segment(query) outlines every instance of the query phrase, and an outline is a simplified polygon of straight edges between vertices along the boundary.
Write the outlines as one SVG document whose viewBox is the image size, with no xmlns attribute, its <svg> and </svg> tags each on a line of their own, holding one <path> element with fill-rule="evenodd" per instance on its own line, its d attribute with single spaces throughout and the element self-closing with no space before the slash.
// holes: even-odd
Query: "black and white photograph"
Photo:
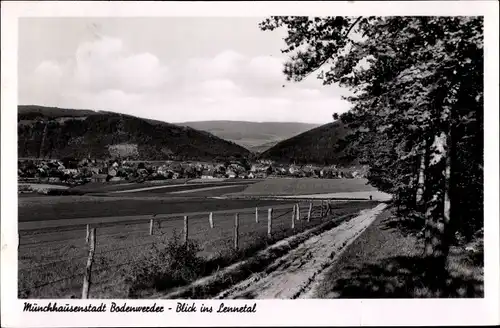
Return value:
<svg viewBox="0 0 500 328">
<path fill-rule="evenodd" d="M 336 14 L 335 10 L 313 15 L 277 15 L 276 10 L 267 15 L 183 15 L 179 16 L 63 15 L 17 18 L 16 103 L 1 111 L 17 111 L 17 139 L 3 140 L 16 154 L 17 186 L 10 184 L 11 206 L 16 208 L 18 218 L 2 216 L 2 220 L 18 221 L 14 260 L 18 300 L 23 302 L 25 311 L 39 312 L 44 301 L 94 300 L 157 301 L 175 300 L 173 312 L 212 312 L 212 308 L 192 300 L 225 301 L 214 306 L 213 312 L 256 312 L 257 300 L 460 299 L 485 299 L 486 253 L 493 251 L 485 246 L 485 221 L 490 220 L 498 227 L 498 211 L 485 215 L 487 139 L 498 141 L 498 134 L 485 134 L 486 112 L 499 110 L 485 105 L 485 15 L 420 15 Z M 498 190 L 498 161 L 491 181 Z M 488 264 L 498 269 L 497 257 Z"/>
</svg>

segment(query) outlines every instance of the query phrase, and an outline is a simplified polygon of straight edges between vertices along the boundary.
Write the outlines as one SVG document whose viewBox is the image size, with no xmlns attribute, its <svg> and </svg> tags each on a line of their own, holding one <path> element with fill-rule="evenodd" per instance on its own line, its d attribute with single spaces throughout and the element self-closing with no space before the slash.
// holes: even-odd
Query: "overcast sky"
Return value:
<svg viewBox="0 0 500 328">
<path fill-rule="evenodd" d="M 176 18 L 21 18 L 19 26 L 19 103 L 75 108 L 113 111 L 171 122 L 207 120 L 286 121 L 316 123 L 332 122 L 332 113 L 345 111 L 351 106 L 340 97 L 347 92 L 335 86 L 323 86 L 313 75 L 306 81 L 298 83 L 286 82 L 282 69 L 285 58 L 279 50 L 284 47 L 284 31 L 261 31 L 258 27 L 261 18 Z"/>
</svg>

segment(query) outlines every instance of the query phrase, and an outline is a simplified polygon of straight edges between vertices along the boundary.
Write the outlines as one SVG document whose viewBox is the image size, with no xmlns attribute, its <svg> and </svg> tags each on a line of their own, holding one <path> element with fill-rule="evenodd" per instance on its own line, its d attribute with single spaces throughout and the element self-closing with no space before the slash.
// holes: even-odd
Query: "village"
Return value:
<svg viewBox="0 0 500 328">
<path fill-rule="evenodd" d="M 363 168 L 342 168 L 335 165 L 323 166 L 311 164 L 304 165 L 275 163 L 269 160 L 260 160 L 250 163 L 246 160 L 217 163 L 190 161 L 183 162 L 169 161 L 133 161 L 118 159 L 108 160 L 86 159 L 79 160 L 68 158 L 59 160 L 23 159 L 18 160 L 18 182 L 67 184 L 72 185 L 79 185 L 91 182 L 110 182 L 129 181 L 138 182 L 173 179 L 201 179 L 205 180 L 218 179 L 260 179 L 284 177 L 305 178 L 364 178 L 365 174 Z"/>
</svg>

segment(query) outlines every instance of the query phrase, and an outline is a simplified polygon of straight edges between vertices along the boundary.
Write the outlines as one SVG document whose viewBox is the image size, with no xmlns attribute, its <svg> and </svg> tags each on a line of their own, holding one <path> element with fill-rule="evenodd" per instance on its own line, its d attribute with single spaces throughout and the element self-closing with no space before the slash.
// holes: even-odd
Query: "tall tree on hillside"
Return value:
<svg viewBox="0 0 500 328">
<path fill-rule="evenodd" d="M 381 189 L 392 193 L 397 201 L 420 211 L 425 221 L 425 254 L 435 268 L 444 268 L 451 237 L 459 222 L 466 222 L 451 216 L 460 216 L 460 211 L 452 211 L 451 205 L 457 207 L 461 202 L 459 190 L 472 186 L 477 189 L 482 181 L 482 160 L 474 160 L 468 165 L 475 179 L 468 181 L 464 178 L 464 161 L 456 153 L 475 155 L 482 158 L 482 148 L 478 149 L 482 133 L 482 104 L 483 22 L 479 17 L 272 17 L 260 23 L 261 30 L 272 30 L 283 26 L 287 29 L 286 46 L 282 51 L 290 56 L 283 70 L 289 80 L 301 81 L 316 71 L 325 85 L 336 83 L 351 89 L 353 95 L 347 98 L 355 107 L 341 118 L 354 129 L 349 149 L 356 151 L 361 158 L 370 165 L 369 181 Z M 473 208 L 482 208 L 482 197 L 474 200 Z"/>
</svg>

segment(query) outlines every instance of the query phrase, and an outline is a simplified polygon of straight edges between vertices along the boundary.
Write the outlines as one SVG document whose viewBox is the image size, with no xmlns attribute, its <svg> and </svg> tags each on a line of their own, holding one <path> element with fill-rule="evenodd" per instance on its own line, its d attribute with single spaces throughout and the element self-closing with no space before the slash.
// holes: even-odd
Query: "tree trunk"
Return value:
<svg viewBox="0 0 500 328">
<path fill-rule="evenodd" d="M 459 83 L 454 85 L 450 85 L 442 102 L 443 104 L 438 113 L 439 121 L 434 139 L 429 151 L 428 175 L 426 181 L 426 189 L 431 188 L 427 194 L 428 198 L 426 214 L 425 239 L 425 255 L 431 262 L 431 268 L 435 265 L 438 270 L 435 272 L 444 273 L 440 270 L 445 270 L 446 260 L 449 251 L 450 241 L 450 215 L 451 203 L 450 198 L 452 154 L 451 144 L 451 132 L 454 128 L 457 110 L 452 110 L 452 107 L 457 103 L 456 98 L 461 85 Z"/>
<path fill-rule="evenodd" d="M 450 218 L 450 201 L 449 194 L 451 163 L 449 151 L 449 134 L 442 131 L 436 135 L 430 150 L 429 173 L 426 186 L 430 198 L 428 202 L 425 217 L 425 255 L 427 263 L 427 271 L 426 273 L 428 285 L 431 290 L 433 296 L 442 298 L 445 287 L 446 279 L 446 261 L 449 250 L 449 240 L 447 236 L 449 228 Z"/>
<path fill-rule="evenodd" d="M 423 210 L 422 205 L 423 207 L 423 198 L 425 187 L 425 179 L 426 161 L 426 157 L 427 147 L 425 139 L 423 143 L 423 148 L 420 157 L 420 162 L 418 170 L 417 186 L 416 197 L 416 203 L 417 209 L 422 210 Z"/>
</svg>

